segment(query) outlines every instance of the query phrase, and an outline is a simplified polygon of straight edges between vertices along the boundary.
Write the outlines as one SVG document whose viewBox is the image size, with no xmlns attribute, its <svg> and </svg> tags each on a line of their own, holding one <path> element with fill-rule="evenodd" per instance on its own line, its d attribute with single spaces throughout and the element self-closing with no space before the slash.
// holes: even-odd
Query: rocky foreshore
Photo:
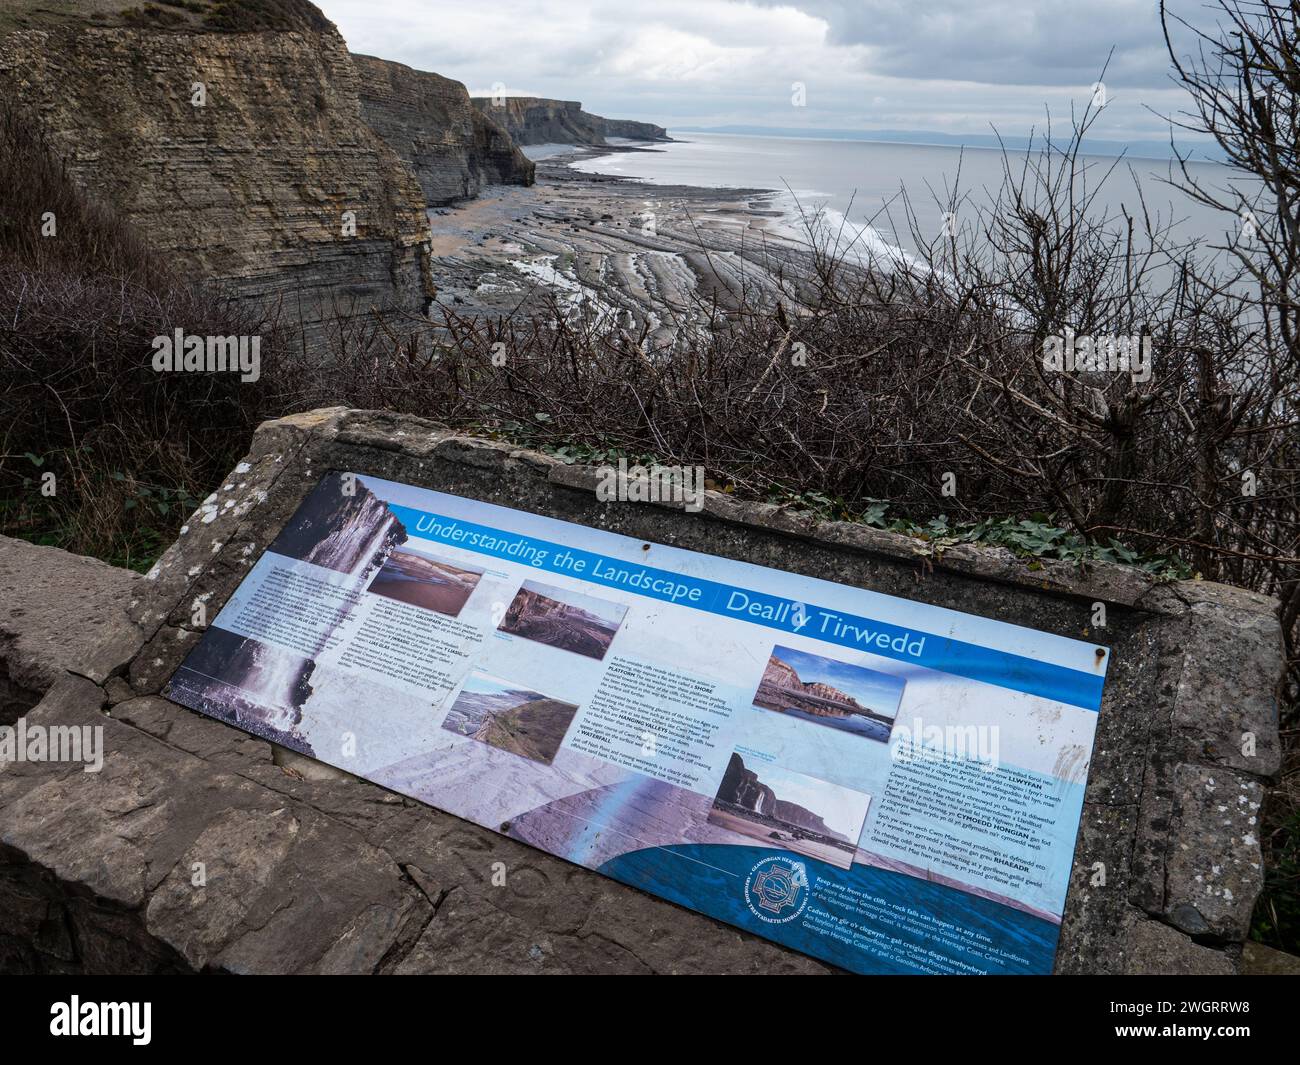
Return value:
<svg viewBox="0 0 1300 1065">
<path fill-rule="evenodd" d="M 537 160 L 535 187 L 488 187 L 474 202 L 430 213 L 433 233 L 432 269 L 439 303 L 461 315 L 519 313 L 547 310 L 552 296 L 567 315 L 612 316 L 637 334 L 648 325 L 652 339 L 662 341 L 678 321 L 704 313 L 715 299 L 723 310 L 735 307 L 742 288 L 775 290 L 777 269 L 805 252 L 773 190 L 659 185 L 572 169 L 572 161 L 611 153 L 656 150 L 652 147 L 609 146 L 558 150 Z"/>
</svg>

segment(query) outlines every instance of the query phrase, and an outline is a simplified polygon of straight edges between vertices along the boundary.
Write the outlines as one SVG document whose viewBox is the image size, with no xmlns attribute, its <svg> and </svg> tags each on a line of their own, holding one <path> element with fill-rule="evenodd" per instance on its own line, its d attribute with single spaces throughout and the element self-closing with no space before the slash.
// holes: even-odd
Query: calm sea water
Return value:
<svg viewBox="0 0 1300 1065">
<path fill-rule="evenodd" d="M 783 209 L 795 211 L 796 203 L 809 213 L 823 208 L 831 225 L 846 219 L 855 234 L 868 226 L 866 238 L 877 236 L 889 245 L 915 251 L 899 191 L 906 188 L 923 234 L 937 236 L 942 230 L 949 190 L 958 186 L 979 202 L 1002 185 L 1004 160 L 1000 151 L 956 147 L 696 133 L 683 133 L 679 140 L 647 150 L 588 158 L 575 164 L 576 169 L 638 178 L 653 184 L 683 184 L 710 187 L 763 188 L 781 191 Z M 1113 213 L 1123 208 L 1140 219 L 1139 188 L 1145 196 L 1148 211 L 1162 221 L 1174 221 L 1177 238 L 1206 237 L 1219 244 L 1236 220 L 1194 202 L 1167 184 L 1172 175 L 1170 161 L 1142 159 L 1087 158 L 1088 181 L 1093 184 L 1114 167 L 1101 189 L 1099 208 Z M 1191 164 L 1199 178 L 1220 186 L 1230 177 L 1226 167 L 1212 163 Z M 1013 173 L 1018 174 L 1024 154 L 1010 155 Z"/>
<path fill-rule="evenodd" d="M 786 707 L 780 712 L 787 716 L 867 737 L 882 742 L 888 742 L 891 732 L 891 726 L 871 718 L 853 716 L 842 718 L 837 718 L 811 714 L 793 707 Z"/>
</svg>

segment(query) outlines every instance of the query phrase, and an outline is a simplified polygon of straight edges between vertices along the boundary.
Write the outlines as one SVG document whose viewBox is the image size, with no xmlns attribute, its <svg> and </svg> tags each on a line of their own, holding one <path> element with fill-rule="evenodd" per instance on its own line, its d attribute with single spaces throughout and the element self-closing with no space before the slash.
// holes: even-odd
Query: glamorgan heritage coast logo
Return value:
<svg viewBox="0 0 1300 1065">
<path fill-rule="evenodd" d="M 809 884 L 806 866 L 801 862 L 785 857 L 764 858 L 755 864 L 746 880 L 744 890 L 747 905 L 753 915 L 768 924 L 783 924 L 795 920 L 803 914 L 809 899 Z"/>
</svg>

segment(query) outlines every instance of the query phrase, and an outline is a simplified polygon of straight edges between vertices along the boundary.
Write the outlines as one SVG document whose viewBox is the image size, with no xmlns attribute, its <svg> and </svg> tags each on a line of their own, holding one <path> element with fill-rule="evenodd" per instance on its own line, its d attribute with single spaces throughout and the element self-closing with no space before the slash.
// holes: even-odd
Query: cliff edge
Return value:
<svg viewBox="0 0 1300 1065">
<path fill-rule="evenodd" d="M 535 165 L 524 156 L 504 128 L 489 114 L 473 107 L 464 84 L 442 76 L 374 57 L 354 54 L 363 119 L 414 171 L 429 205 L 444 205 L 476 196 L 483 186 L 494 184 L 532 185 Z"/>
<path fill-rule="evenodd" d="M 581 102 L 554 100 L 530 97 L 506 97 L 502 99 L 475 97 L 472 102 L 478 110 L 494 118 L 518 144 L 559 143 L 581 145 L 604 145 L 609 137 L 651 141 L 671 141 L 664 127 L 642 122 L 606 118 L 583 111 Z"/>
<path fill-rule="evenodd" d="M 105 26 L 50 18 L 43 29 L 15 29 L 0 38 L 0 91 L 37 119 L 77 185 L 116 208 L 152 245 L 198 279 L 219 279 L 239 296 L 282 301 L 282 315 L 309 330 L 333 316 L 379 308 L 421 312 L 433 294 L 424 195 L 411 170 L 362 119 L 357 73 L 343 39 L 318 10 L 301 0 L 261 5 L 255 0 L 216 4 L 179 24 L 132 26 L 115 17 Z M 243 25 L 302 26 L 241 31 Z"/>
</svg>

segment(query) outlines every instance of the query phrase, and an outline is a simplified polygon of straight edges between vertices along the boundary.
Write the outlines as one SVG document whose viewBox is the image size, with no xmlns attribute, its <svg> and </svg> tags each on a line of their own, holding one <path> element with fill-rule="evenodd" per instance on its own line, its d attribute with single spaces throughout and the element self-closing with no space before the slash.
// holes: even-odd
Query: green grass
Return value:
<svg viewBox="0 0 1300 1065">
<path fill-rule="evenodd" d="M 5 0 L 0 15 L 0 34 L 26 29 L 56 29 L 62 27 L 123 27 L 193 32 L 277 32 L 284 31 L 329 32 L 334 24 L 309 0 L 145 0 L 136 4 L 125 0 Z"/>
<path fill-rule="evenodd" d="M 151 484 L 118 470 L 102 475 L 92 470 L 91 456 L 82 449 L 75 474 L 65 455 L 21 456 L 26 472 L 0 496 L 0 533 L 45 546 L 50 546 L 96 557 L 112 565 L 145 573 L 178 536 L 179 528 L 200 502 L 188 485 Z M 42 495 L 42 474 L 55 471 L 57 492 L 52 496 Z"/>
<path fill-rule="evenodd" d="M 313 32 L 330 32 L 334 26 L 315 5 L 306 0 L 217 0 L 203 22 L 211 29 L 229 32 L 292 31 Z"/>
</svg>

